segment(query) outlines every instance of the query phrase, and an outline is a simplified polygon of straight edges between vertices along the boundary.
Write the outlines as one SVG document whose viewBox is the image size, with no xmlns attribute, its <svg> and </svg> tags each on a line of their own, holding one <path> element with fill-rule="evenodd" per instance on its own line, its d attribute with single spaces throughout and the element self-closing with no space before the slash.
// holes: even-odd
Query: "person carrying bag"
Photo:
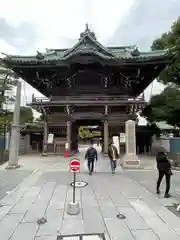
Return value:
<svg viewBox="0 0 180 240">
<path fill-rule="evenodd" d="M 85 156 L 85 160 L 87 160 L 87 166 L 89 171 L 89 175 L 93 175 L 92 174 L 94 171 L 95 159 L 97 162 L 98 158 L 97 151 L 93 146 L 93 144 L 91 144 L 91 145 L 86 152 Z"/>
<path fill-rule="evenodd" d="M 171 164 L 169 159 L 168 158 L 167 152 L 164 152 L 166 151 L 162 149 L 158 151 L 156 158 L 157 163 L 157 167 L 159 174 L 159 176 L 157 182 L 156 190 L 157 194 L 160 194 L 160 185 L 163 178 L 165 175 L 166 181 L 166 189 L 164 197 L 167 198 L 171 197 L 170 193 L 169 195 L 170 185 L 170 181 L 171 177 L 173 174 L 171 170 Z"/>
</svg>

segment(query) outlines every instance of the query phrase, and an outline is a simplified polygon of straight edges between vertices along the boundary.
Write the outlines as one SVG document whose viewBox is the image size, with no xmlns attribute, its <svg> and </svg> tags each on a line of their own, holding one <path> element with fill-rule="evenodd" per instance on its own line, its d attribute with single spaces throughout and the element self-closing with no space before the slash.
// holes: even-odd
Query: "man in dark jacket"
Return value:
<svg viewBox="0 0 180 240">
<path fill-rule="evenodd" d="M 118 152 L 118 151 L 114 144 L 112 143 L 111 143 L 108 149 L 108 154 L 110 161 L 112 173 L 113 175 L 115 174 L 115 170 L 117 166 Z"/>
<path fill-rule="evenodd" d="M 89 175 L 93 175 L 92 174 L 94 170 L 94 163 L 95 159 L 96 161 L 98 160 L 97 151 L 93 146 L 93 143 L 88 149 L 86 152 L 85 157 L 85 158 L 88 162 Z"/>
<path fill-rule="evenodd" d="M 157 183 L 157 189 L 156 187 L 157 194 L 160 194 L 160 190 L 159 190 L 161 182 L 165 174 L 166 180 L 166 189 L 164 197 L 167 198 L 171 197 L 170 193 L 169 195 L 170 185 L 170 179 L 172 174 L 171 169 L 171 165 L 168 158 L 167 153 L 164 151 L 162 150 L 158 152 L 156 158 L 157 164 L 157 168 L 159 172 L 159 175 Z"/>
</svg>

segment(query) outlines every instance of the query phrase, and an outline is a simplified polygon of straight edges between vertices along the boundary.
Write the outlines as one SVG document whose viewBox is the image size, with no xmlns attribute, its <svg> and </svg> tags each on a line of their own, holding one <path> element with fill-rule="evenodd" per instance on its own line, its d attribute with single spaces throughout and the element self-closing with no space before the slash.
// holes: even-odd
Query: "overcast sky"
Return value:
<svg viewBox="0 0 180 240">
<path fill-rule="evenodd" d="M 131 45 L 136 44 L 140 50 L 149 50 L 152 41 L 162 33 L 169 30 L 173 22 L 177 19 L 180 14 L 180 0 L 105 0 L 107 1 L 99 0 L 33 0 L 29 1 L 23 0 L 0 0 L 0 52 L 12 54 L 35 54 L 37 49 L 44 51 L 45 48 L 57 48 L 72 47 L 76 42 L 80 34 L 85 28 L 85 23 L 88 22 L 95 33 L 97 38 L 102 44 L 110 46 Z M 22 92 L 23 98 L 23 102 L 30 101 L 33 92 L 37 96 L 41 96 L 38 92 L 26 84 Z M 146 90 L 146 99 L 150 99 L 151 93 L 158 93 L 164 88 L 160 83 L 155 83 Z"/>
</svg>

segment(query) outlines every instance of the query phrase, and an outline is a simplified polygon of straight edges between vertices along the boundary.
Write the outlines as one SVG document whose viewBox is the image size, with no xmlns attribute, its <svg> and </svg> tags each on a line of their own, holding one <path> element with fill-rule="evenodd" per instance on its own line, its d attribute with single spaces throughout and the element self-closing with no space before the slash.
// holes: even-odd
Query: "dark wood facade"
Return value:
<svg viewBox="0 0 180 240">
<path fill-rule="evenodd" d="M 129 119 L 136 120 L 137 116 L 136 113 L 144 107 L 145 103 L 142 93 L 147 86 L 152 82 L 164 68 L 169 61 L 171 57 L 168 51 L 140 52 L 135 46 L 113 47 L 104 47 L 97 41 L 94 33 L 89 30 L 87 25 L 85 31 L 80 34 L 80 38 L 76 45 L 69 49 L 47 49 L 45 53 L 37 52 L 37 56 L 7 56 L 3 59 L 4 63 L 33 87 L 47 97 L 41 98 L 36 98 L 33 96 L 31 105 L 43 114 L 45 123 L 44 132 L 44 152 L 48 151 L 47 144 L 47 137 L 48 133 L 53 133 L 55 137 L 57 145 L 62 153 L 65 142 L 69 142 L 69 151 L 73 152 L 77 151 L 78 132 L 78 126 L 80 123 L 84 125 L 91 123 L 90 125 L 103 124 L 104 150 L 107 154 L 109 138 L 124 131 L 125 122 Z"/>
</svg>

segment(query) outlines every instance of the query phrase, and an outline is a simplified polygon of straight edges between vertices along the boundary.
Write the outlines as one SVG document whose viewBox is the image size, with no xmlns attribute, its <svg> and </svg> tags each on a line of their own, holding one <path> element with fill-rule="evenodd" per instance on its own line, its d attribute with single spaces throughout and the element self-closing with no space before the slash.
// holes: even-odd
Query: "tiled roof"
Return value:
<svg viewBox="0 0 180 240">
<path fill-rule="evenodd" d="M 162 57 L 168 55 L 169 51 L 167 50 L 162 50 L 147 52 L 141 52 L 134 46 L 107 47 L 105 47 L 97 41 L 94 33 L 89 30 L 88 26 L 86 26 L 86 30 L 82 33 L 80 35 L 79 41 L 72 48 L 66 49 L 48 49 L 43 53 L 37 52 L 37 54 L 33 56 L 6 55 L 6 56 L 3 60 L 8 63 L 13 62 L 13 63 L 17 62 L 30 63 L 36 63 L 40 62 L 45 63 L 49 63 L 59 61 L 66 61 L 71 58 L 75 56 L 82 55 L 94 55 L 106 60 L 145 60 Z"/>
</svg>

